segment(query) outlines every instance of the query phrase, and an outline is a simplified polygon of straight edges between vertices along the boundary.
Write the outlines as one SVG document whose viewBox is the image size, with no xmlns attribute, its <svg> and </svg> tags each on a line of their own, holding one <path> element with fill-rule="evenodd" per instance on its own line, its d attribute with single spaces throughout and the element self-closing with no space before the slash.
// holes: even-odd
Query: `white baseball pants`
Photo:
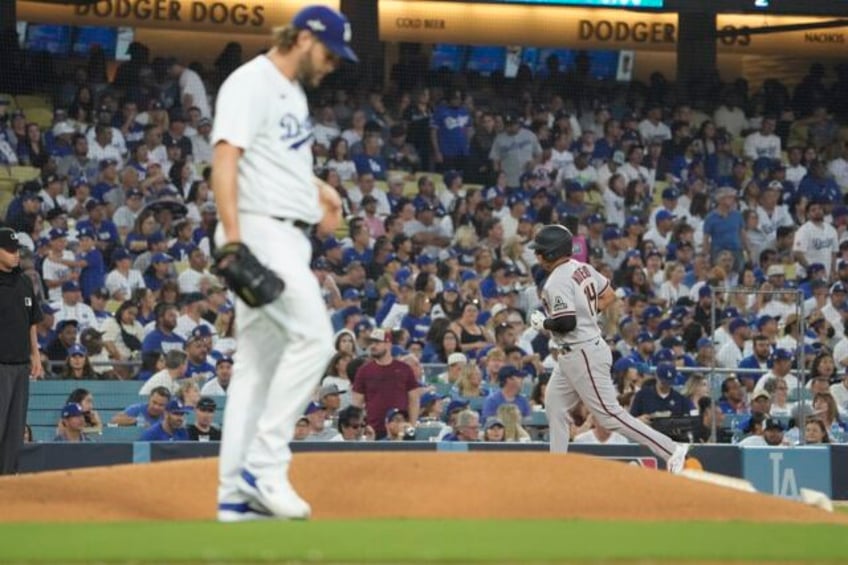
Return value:
<svg viewBox="0 0 848 565">
<path fill-rule="evenodd" d="M 277 273 L 285 282 L 285 290 L 277 300 L 261 308 L 250 308 L 238 299 L 236 306 L 236 325 L 237 349 L 234 360 L 234 372 L 228 388 L 219 466 L 219 502 L 241 502 L 235 483 L 242 469 L 247 469 L 258 478 L 273 481 L 285 480 L 291 456 L 289 446 L 296 422 L 310 399 L 333 352 L 332 329 L 317 280 L 311 270 L 311 243 L 302 231 L 290 223 L 259 215 L 242 214 L 239 219 L 242 238 L 259 260 Z"/>
<path fill-rule="evenodd" d="M 617 431 L 632 441 L 646 446 L 658 457 L 667 460 L 675 450 L 677 444 L 669 438 L 628 413 L 618 402 L 617 392 L 610 376 L 612 357 L 611 352 L 606 342 L 601 338 L 574 346 L 571 351 L 563 351 L 559 356 L 546 390 L 545 405 L 549 426 L 551 452 L 567 452 L 569 443 L 571 418 L 569 413 L 581 400 L 599 424 L 611 431 Z"/>
</svg>

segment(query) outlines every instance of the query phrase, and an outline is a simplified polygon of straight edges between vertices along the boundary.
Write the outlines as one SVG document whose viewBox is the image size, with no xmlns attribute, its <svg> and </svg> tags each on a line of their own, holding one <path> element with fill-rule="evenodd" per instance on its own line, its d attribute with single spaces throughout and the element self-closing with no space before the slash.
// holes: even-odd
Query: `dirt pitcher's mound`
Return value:
<svg viewBox="0 0 848 565">
<path fill-rule="evenodd" d="M 827 522 L 848 524 L 848 518 L 765 495 L 743 493 L 616 462 L 578 455 L 477 453 L 469 454 L 426 453 L 329 453 L 296 455 L 290 477 L 301 495 L 310 502 L 316 519 L 369 518 L 478 518 L 557 519 L 706 520 L 734 520 L 774 522 Z M 0 521 L 94 521 L 184 519 L 215 519 L 217 459 L 195 459 L 175 462 L 120 466 L 7 477 L 0 480 L 0 501 L 4 502 Z"/>
</svg>

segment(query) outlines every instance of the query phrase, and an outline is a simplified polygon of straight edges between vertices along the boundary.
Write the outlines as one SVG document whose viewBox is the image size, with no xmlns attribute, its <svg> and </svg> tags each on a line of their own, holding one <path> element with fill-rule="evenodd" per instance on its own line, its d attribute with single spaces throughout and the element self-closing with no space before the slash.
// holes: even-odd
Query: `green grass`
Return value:
<svg viewBox="0 0 848 565">
<path fill-rule="evenodd" d="M 386 521 L 364 520 L 360 521 L 269 522 L 228 525 L 194 522 L 119 523 L 107 524 L 10 524 L 0 526 L 0 561 L 22 563 L 98 562 L 105 563 L 229 563 L 290 561 L 368 563 L 436 563 L 443 562 L 514 563 L 571 561 L 652 560 L 673 563 L 689 560 L 747 561 L 768 560 L 844 563 L 848 552 L 848 528 L 829 525 L 776 525 L 741 523 L 675 523 L 544 521 Z"/>
</svg>

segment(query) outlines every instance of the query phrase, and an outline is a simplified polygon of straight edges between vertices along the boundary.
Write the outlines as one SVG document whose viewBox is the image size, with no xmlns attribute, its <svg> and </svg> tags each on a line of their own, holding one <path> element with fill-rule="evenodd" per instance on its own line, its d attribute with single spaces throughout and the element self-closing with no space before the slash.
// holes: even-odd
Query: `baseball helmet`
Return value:
<svg viewBox="0 0 848 565">
<path fill-rule="evenodd" d="M 565 256 L 571 256 L 573 237 L 572 232 L 567 228 L 561 225 L 555 224 L 544 226 L 539 230 L 530 246 L 537 254 L 542 256 L 545 260 L 552 261 Z"/>
</svg>

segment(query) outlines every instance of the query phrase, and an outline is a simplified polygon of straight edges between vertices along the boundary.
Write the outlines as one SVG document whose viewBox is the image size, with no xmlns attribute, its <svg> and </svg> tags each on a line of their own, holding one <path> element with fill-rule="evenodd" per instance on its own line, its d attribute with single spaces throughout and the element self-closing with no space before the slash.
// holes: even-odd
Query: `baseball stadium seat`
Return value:
<svg viewBox="0 0 848 565">
<path fill-rule="evenodd" d="M 32 434 L 34 442 L 48 442 L 52 441 L 56 433 L 56 425 L 54 421 L 53 425 L 31 426 Z"/>
<path fill-rule="evenodd" d="M 139 381 L 110 381 L 88 380 L 75 381 L 67 380 L 55 380 L 51 381 L 35 381 L 30 384 L 30 395 L 55 394 L 63 394 L 67 395 L 76 388 L 85 388 L 95 396 L 95 401 L 98 394 L 136 394 L 143 384 Z"/>
<path fill-rule="evenodd" d="M 25 112 L 27 121 L 31 121 L 29 110 L 33 108 L 49 108 L 52 114 L 53 102 L 49 96 L 35 94 L 37 95 L 17 95 L 15 98 L 15 102 L 17 107 Z"/>
<path fill-rule="evenodd" d="M 140 436 L 143 432 L 143 428 L 128 426 L 123 426 L 121 427 L 104 427 L 101 435 L 93 436 L 96 441 L 101 443 L 116 442 L 130 442 L 138 440 Z"/>
<path fill-rule="evenodd" d="M 442 428 L 441 426 L 424 425 L 420 425 L 415 428 L 415 441 L 433 441 L 433 438 L 437 437 L 440 432 L 441 432 Z"/>
<path fill-rule="evenodd" d="M 25 182 L 37 179 L 40 175 L 40 171 L 38 168 L 26 166 L 13 166 L 9 168 L 10 177 L 19 182 Z"/>
<path fill-rule="evenodd" d="M 532 411 L 530 415 L 523 420 L 523 424 L 528 427 L 541 428 L 548 427 L 548 422 L 546 414 L 544 411 Z"/>
<path fill-rule="evenodd" d="M 27 423 L 31 426 L 48 426 L 50 425 L 55 426 L 60 418 L 60 410 L 55 408 L 54 409 L 36 410 L 30 410 L 27 414 Z"/>
<path fill-rule="evenodd" d="M 52 126 L 53 118 L 53 111 L 49 108 L 40 106 L 31 108 L 25 110 L 27 121 L 37 124 L 42 130 L 48 129 Z"/>
</svg>

